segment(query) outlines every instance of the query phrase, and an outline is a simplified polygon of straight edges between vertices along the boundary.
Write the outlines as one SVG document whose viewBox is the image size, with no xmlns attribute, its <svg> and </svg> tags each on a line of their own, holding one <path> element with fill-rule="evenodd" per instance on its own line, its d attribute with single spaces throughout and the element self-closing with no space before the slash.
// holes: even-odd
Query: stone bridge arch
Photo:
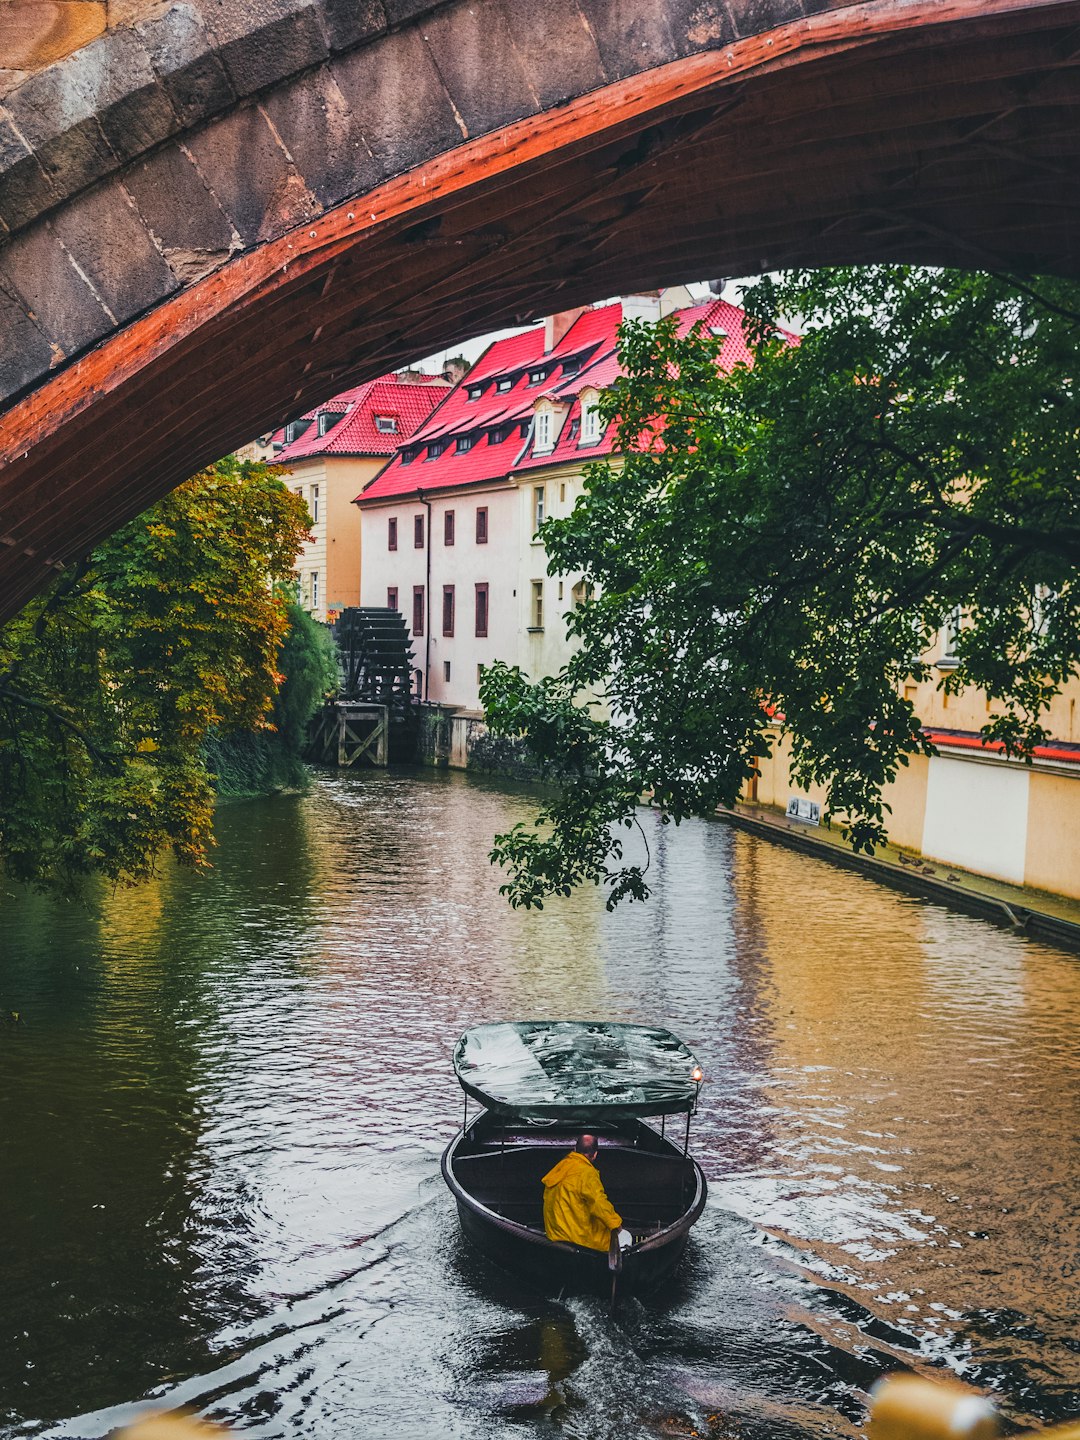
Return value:
<svg viewBox="0 0 1080 1440">
<path fill-rule="evenodd" d="M 709 274 L 745 274 L 769 267 L 885 259 L 1078 274 L 1080 0 L 216 0 L 9 0 L 0 58 L 0 617 L 12 614 L 51 574 L 204 463 L 337 389 L 475 333 L 618 292 Z"/>
</svg>

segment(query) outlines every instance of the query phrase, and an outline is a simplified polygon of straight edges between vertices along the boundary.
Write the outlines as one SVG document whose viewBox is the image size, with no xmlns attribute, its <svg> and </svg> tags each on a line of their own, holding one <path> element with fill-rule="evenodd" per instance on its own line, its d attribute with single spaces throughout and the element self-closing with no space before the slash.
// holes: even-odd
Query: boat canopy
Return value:
<svg viewBox="0 0 1080 1440">
<path fill-rule="evenodd" d="M 462 1088 L 492 1112 L 528 1121 L 555 1120 L 581 1125 L 603 1121 L 692 1112 L 701 1084 L 701 1072 L 691 1051 L 675 1035 L 660 1027 L 587 1021 L 535 1020 L 486 1024 L 467 1031 L 458 1041 L 454 1054 L 454 1068 Z"/>
</svg>

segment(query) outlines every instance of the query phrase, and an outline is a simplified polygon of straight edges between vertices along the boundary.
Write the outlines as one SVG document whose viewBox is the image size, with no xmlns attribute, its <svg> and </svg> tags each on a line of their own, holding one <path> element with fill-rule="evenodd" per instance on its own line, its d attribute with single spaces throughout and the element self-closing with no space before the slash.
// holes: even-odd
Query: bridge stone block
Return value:
<svg viewBox="0 0 1080 1440">
<path fill-rule="evenodd" d="M 607 79 L 593 30 L 577 0 L 547 0 L 540 6 L 533 0 L 512 0 L 508 7 L 514 44 L 534 92 L 544 109 L 603 85 Z"/>
<path fill-rule="evenodd" d="M 329 207 L 351 195 L 363 192 L 378 182 L 381 173 L 354 117 L 331 73 L 324 66 L 266 97 L 263 108 L 313 194 L 322 207 Z"/>
<path fill-rule="evenodd" d="M 486 0 L 486 4 L 457 7 L 436 13 L 423 22 L 421 29 L 444 83 L 470 135 L 484 134 L 516 119 L 538 112 L 539 104 L 516 49 L 505 7 L 501 0 Z M 551 59 L 558 57 L 558 37 L 553 31 L 550 37 Z"/>
<path fill-rule="evenodd" d="M 178 288 L 178 282 L 141 223 L 119 181 L 114 179 L 75 198 L 50 223 L 109 311 L 120 324 L 147 309 Z M 101 245 L 102 234 L 110 237 L 108 245 Z"/>
<path fill-rule="evenodd" d="M 805 10 L 801 0 L 732 0 L 732 15 L 738 35 L 744 37 L 760 33 L 762 29 L 800 18 L 809 9 L 824 8 L 824 0 L 820 6 L 812 2 Z"/>
<path fill-rule="evenodd" d="M 5 114 L 0 110 L 0 221 L 9 230 L 17 229 L 35 217 L 44 208 L 56 200 L 57 194 L 36 157 Z"/>
<path fill-rule="evenodd" d="M 103 134 L 94 111 L 92 98 L 77 67 L 65 63 L 53 66 L 31 77 L 7 97 L 6 108 L 19 132 L 32 147 L 54 190 L 63 197 L 110 173 L 117 161 Z"/>
<path fill-rule="evenodd" d="M 160 150 L 125 174 L 124 185 L 143 221 L 173 273 L 184 283 L 203 277 L 226 261 L 242 242 L 188 155 L 177 147 Z"/>
<path fill-rule="evenodd" d="M 385 7 L 377 0 L 321 0 L 320 10 L 323 30 L 332 51 L 342 51 L 373 40 L 389 27 Z"/>
<path fill-rule="evenodd" d="M 259 107 L 250 103 L 192 137 L 189 148 L 199 169 L 224 212 L 245 244 L 259 243 L 313 217 L 319 210 L 314 200 Z"/>
<path fill-rule="evenodd" d="M 164 13 L 145 19 L 137 25 L 136 30 L 176 114 L 184 126 L 191 126 L 215 114 L 233 102 L 235 94 L 215 49 L 215 43 L 203 24 L 196 5 L 189 3 L 173 3 Z"/>
<path fill-rule="evenodd" d="M 335 81 L 360 128 L 383 177 L 398 174 L 461 142 L 464 136 L 456 120 L 450 99 L 430 52 L 416 28 L 391 33 L 378 42 L 342 57 L 335 66 Z"/>
<path fill-rule="evenodd" d="M 314 0 L 250 0 L 242 7 L 228 0 L 203 0 L 202 10 L 205 21 L 217 40 L 221 59 L 238 95 L 249 96 L 293 74 L 320 63 L 328 57 L 329 51 Z"/>
<path fill-rule="evenodd" d="M 83 276 L 79 274 L 58 238 L 46 222 L 40 222 L 12 242 L 0 256 L 0 283 L 21 299 L 53 345 L 67 357 L 75 356 L 113 328 L 113 322 Z"/>
<path fill-rule="evenodd" d="M 6 394 L 14 394 L 32 384 L 35 378 L 46 372 L 55 357 L 48 341 L 20 303 L 0 287 L 0 331 L 6 342 L 0 346 L 0 390 Z"/>
<path fill-rule="evenodd" d="M 592 0 L 587 11 L 608 78 L 612 80 L 622 79 L 669 62 L 676 57 L 676 44 L 669 16 L 669 0 Z"/>
</svg>

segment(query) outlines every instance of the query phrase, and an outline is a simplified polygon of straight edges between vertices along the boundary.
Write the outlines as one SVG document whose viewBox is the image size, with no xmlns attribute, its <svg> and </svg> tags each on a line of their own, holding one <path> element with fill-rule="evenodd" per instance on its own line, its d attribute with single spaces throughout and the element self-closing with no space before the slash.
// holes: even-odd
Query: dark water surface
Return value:
<svg viewBox="0 0 1080 1440">
<path fill-rule="evenodd" d="M 708 822 L 662 832 L 646 814 L 656 898 L 608 917 L 593 893 L 523 916 L 506 908 L 485 857 L 493 832 L 528 814 L 529 798 L 457 776 L 372 774 L 318 781 L 310 796 L 223 808 L 214 871 L 203 878 L 171 872 L 154 886 L 105 898 L 95 914 L 25 896 L 1 897 L 0 1011 L 19 1010 L 25 1023 L 0 1025 L 0 1435 L 102 1436 L 147 1400 L 193 1406 L 257 1436 L 474 1437 L 855 1436 L 862 1424 L 866 1388 L 888 1367 L 945 1365 L 987 1390 L 1022 1424 L 1080 1412 L 1078 1152 L 1080 960 Z M 712 1192 L 678 1283 L 655 1302 L 628 1304 L 614 1323 L 598 1303 L 546 1301 L 522 1290 L 465 1249 L 438 1173 L 438 1156 L 462 1113 L 448 1058 L 458 1032 L 479 1020 L 548 1014 L 666 1023 L 696 1049 L 708 1077 L 695 1140 Z"/>
</svg>

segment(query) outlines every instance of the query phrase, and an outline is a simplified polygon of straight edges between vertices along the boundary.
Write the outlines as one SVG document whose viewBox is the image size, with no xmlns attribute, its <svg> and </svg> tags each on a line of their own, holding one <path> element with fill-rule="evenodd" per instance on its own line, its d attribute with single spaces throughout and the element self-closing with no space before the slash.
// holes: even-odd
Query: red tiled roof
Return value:
<svg viewBox="0 0 1080 1440">
<path fill-rule="evenodd" d="M 301 417 L 313 422 L 302 435 L 275 455 L 275 462 L 286 464 L 323 455 L 389 455 L 424 422 L 449 390 L 440 376 L 415 375 L 404 378 L 390 374 L 343 392 Z M 318 416 L 326 412 L 343 412 L 343 417 L 321 437 L 318 432 Z M 396 422 L 395 432 L 382 432 L 375 425 L 375 416 L 392 416 Z M 273 443 L 283 443 L 283 428 L 273 435 Z"/>
<path fill-rule="evenodd" d="M 361 504 L 424 491 L 504 482 L 515 472 L 562 463 L 574 463 L 611 453 L 614 436 L 613 424 L 595 444 L 580 443 L 580 392 L 588 388 L 605 389 L 618 378 L 617 331 L 624 312 L 621 301 L 582 313 L 551 352 L 545 352 L 543 325 L 493 343 L 432 414 L 356 499 Z M 744 332 L 744 311 L 722 300 L 711 300 L 678 312 L 679 332 L 685 334 L 695 323 L 726 332 L 719 363 L 726 369 L 752 360 Z M 554 450 L 534 455 L 531 438 L 520 435 L 519 424 L 532 421 L 534 402 L 541 396 L 569 405 Z M 427 443 L 442 439 L 445 448 L 437 457 L 424 454 Z M 502 440 L 492 445 L 488 433 L 495 427 L 510 431 Z M 472 448 L 459 452 L 455 441 L 472 434 Z M 543 381 L 530 382 L 530 371 L 546 370 Z M 482 384 L 483 393 L 470 400 L 469 392 Z M 577 361 L 568 374 L 566 361 Z M 509 382 L 508 388 L 499 390 L 499 382 Z"/>
<path fill-rule="evenodd" d="M 988 753 L 1003 755 L 1004 747 L 1001 742 L 987 741 L 979 734 L 974 732 L 925 728 L 923 732 L 937 747 L 976 750 Z M 1032 752 L 1034 760 L 1044 760 L 1067 764 L 1080 764 L 1080 744 L 1052 740 L 1049 745 L 1035 746 Z"/>
</svg>

